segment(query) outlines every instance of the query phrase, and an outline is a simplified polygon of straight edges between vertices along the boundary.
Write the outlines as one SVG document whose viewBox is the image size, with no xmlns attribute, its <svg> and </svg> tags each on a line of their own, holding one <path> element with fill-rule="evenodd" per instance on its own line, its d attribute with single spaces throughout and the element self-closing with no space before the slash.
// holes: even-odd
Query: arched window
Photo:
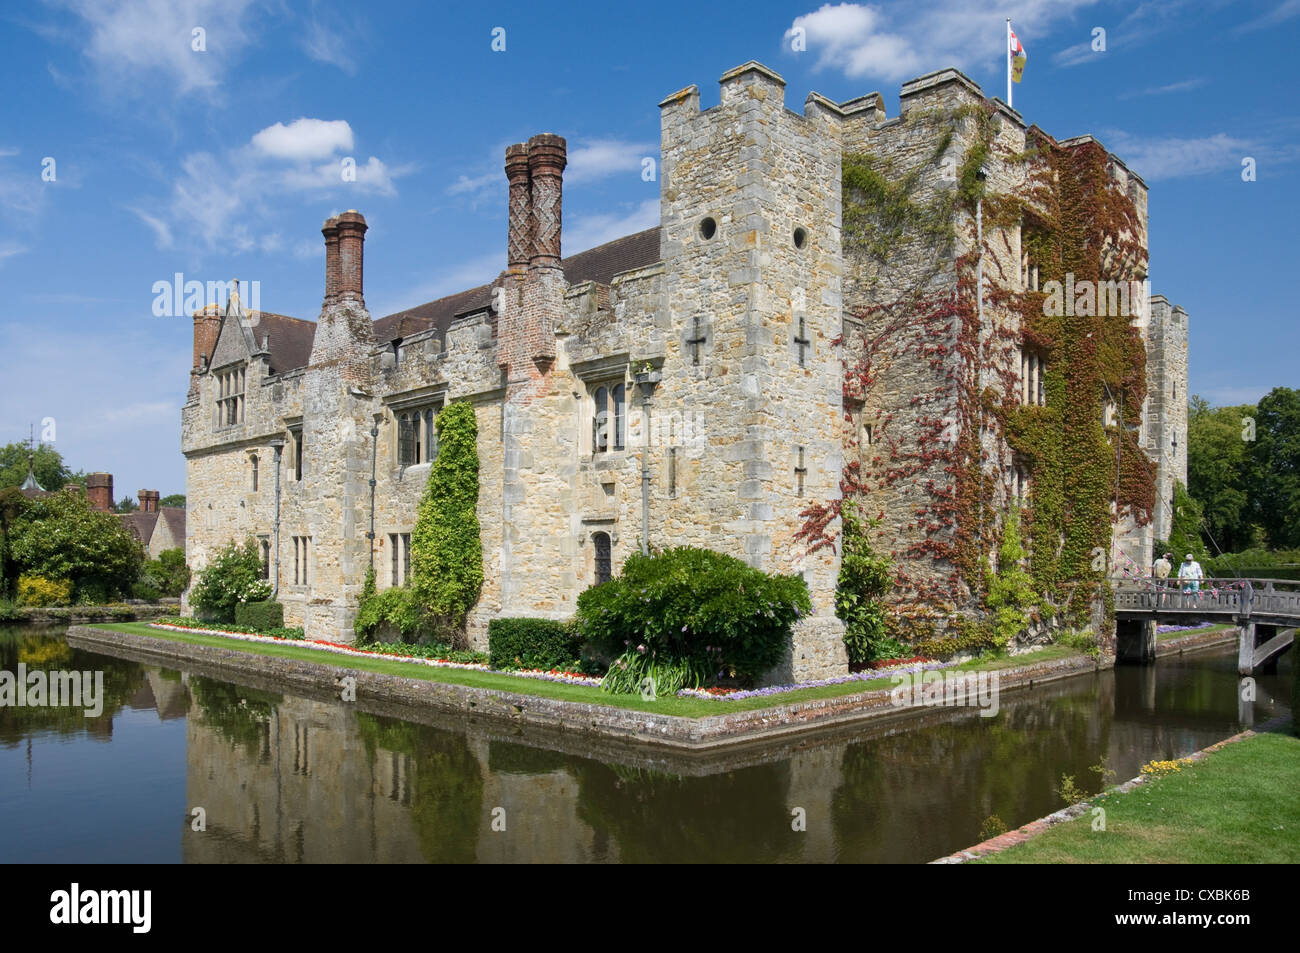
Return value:
<svg viewBox="0 0 1300 953">
<path fill-rule="evenodd" d="M 592 536 L 595 553 L 595 584 L 599 585 L 609 581 L 612 577 L 611 539 L 608 533 L 598 532 Z"/>
<path fill-rule="evenodd" d="M 250 455 L 251 473 L 251 486 L 252 492 L 257 492 L 259 487 L 259 457 L 255 454 Z"/>
</svg>

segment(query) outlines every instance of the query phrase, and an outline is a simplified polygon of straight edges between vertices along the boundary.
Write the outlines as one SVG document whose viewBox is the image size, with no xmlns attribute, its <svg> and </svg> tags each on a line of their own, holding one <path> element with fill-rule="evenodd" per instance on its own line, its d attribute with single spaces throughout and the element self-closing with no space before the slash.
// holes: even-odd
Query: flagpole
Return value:
<svg viewBox="0 0 1300 953">
<path fill-rule="evenodd" d="M 1013 106 L 1012 97 L 1012 73 L 1011 28 L 1009 16 L 1006 20 L 1006 36 L 1005 43 L 1006 69 L 1007 99 L 1007 104 L 1009 107 Z"/>
</svg>

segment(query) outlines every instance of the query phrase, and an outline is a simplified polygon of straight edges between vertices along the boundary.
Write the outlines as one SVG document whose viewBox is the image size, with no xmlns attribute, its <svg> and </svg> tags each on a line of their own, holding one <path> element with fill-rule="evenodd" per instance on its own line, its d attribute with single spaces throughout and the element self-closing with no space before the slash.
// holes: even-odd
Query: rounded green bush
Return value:
<svg viewBox="0 0 1300 953">
<path fill-rule="evenodd" d="M 636 554 L 627 560 L 619 577 L 581 593 L 578 600 L 578 622 L 583 639 L 611 657 L 626 656 L 621 670 L 645 668 L 627 664 L 631 654 L 650 660 L 685 683 L 727 675 L 749 682 L 771 669 L 783 658 L 792 624 L 812 610 L 806 584 L 800 576 L 769 575 L 734 558 L 705 549 L 679 547 L 648 556 Z"/>
</svg>

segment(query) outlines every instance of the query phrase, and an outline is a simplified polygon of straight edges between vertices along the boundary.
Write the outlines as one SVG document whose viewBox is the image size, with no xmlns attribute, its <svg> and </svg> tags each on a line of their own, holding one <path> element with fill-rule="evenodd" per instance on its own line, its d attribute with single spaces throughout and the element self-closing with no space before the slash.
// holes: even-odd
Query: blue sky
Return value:
<svg viewBox="0 0 1300 953">
<path fill-rule="evenodd" d="M 657 223 L 658 183 L 642 180 L 642 159 L 658 156 L 658 101 L 691 82 L 700 85 L 704 107 L 717 103 L 717 77 L 754 58 L 786 77 L 787 104 L 798 111 L 810 89 L 840 101 L 878 89 L 895 116 L 902 81 L 944 66 L 959 66 L 991 95 L 1004 95 L 1003 18 L 1009 16 L 1030 57 L 1014 103 L 1026 118 L 1059 138 L 1091 132 L 1150 184 L 1152 290 L 1187 308 L 1191 317 L 1191 389 L 1217 403 L 1253 401 L 1274 386 L 1296 386 L 1297 305 L 1284 286 L 1296 269 L 1300 121 L 1293 94 L 1300 1 L 1025 0 L 997 5 L 949 0 L 862 4 L 766 3 L 545 4 L 311 3 L 222 0 L 40 0 L 0 13 L 5 78 L 0 157 L 0 443 L 26 438 L 29 425 L 53 418 L 56 446 L 74 468 L 112 471 L 118 497 L 146 486 L 169 494 L 185 489 L 178 425 L 193 348 L 189 318 L 153 316 L 154 284 L 181 272 L 187 279 L 259 281 L 263 309 L 315 319 L 323 290 L 322 220 L 352 206 L 367 216 L 366 300 L 375 317 L 489 280 L 505 263 L 503 147 L 545 130 L 568 138 L 564 247 L 566 254 Z M 794 53 L 788 36 L 795 25 L 805 28 L 808 49 Z M 1255 159 L 1257 181 L 1242 182 L 1242 158 Z M 339 174 L 345 157 L 356 160 L 355 182 Z M 491 49 L 496 27 L 505 29 L 505 51 Z M 1091 49 L 1097 27 L 1105 30 L 1105 52 Z"/>
</svg>

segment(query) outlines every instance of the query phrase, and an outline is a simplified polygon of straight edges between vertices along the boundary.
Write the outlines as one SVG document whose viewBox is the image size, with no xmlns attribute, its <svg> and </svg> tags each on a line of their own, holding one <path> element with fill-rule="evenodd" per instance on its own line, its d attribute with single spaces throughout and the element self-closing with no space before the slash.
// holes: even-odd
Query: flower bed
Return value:
<svg viewBox="0 0 1300 953">
<path fill-rule="evenodd" d="M 186 633 L 219 636 L 238 640 L 275 644 L 284 643 L 345 656 L 377 658 L 442 668 L 453 668 L 483 671 L 492 671 L 485 662 L 465 662 L 435 657 L 424 657 L 387 647 L 383 650 L 361 649 L 347 644 L 308 639 L 295 639 L 190 625 L 180 625 L 172 623 L 150 623 L 148 627 Z M 536 670 L 524 670 L 498 673 L 559 682 L 597 686 L 600 681 L 584 675 L 552 669 L 548 671 Z"/>
<path fill-rule="evenodd" d="M 924 671 L 935 671 L 951 667 L 959 663 L 933 661 L 921 658 L 907 660 L 885 660 L 888 667 L 876 668 L 844 676 L 793 684 L 782 685 L 750 690 L 740 690 L 716 688 L 684 689 L 677 692 L 677 696 L 729 701 L 768 696 L 803 689 L 877 680 L 881 678 Z"/>
<path fill-rule="evenodd" d="M 467 669 L 503 675 L 594 687 L 600 687 L 601 679 L 579 673 L 557 669 L 543 670 L 493 670 L 486 662 L 465 662 L 433 657 L 422 657 L 386 646 L 384 651 L 357 648 L 348 644 L 309 639 L 297 639 L 232 631 L 195 624 L 177 624 L 173 622 L 150 622 L 149 628 L 185 633 L 218 636 L 235 640 L 271 644 L 288 644 L 339 655 L 363 658 L 375 658 L 439 668 Z M 729 701 L 776 695 L 801 689 L 869 681 L 895 675 L 948 668 L 958 663 L 933 661 L 919 657 L 907 660 L 882 660 L 886 666 L 858 673 L 826 679 L 750 690 L 743 690 L 719 687 L 679 690 L 677 696 Z"/>
<path fill-rule="evenodd" d="M 1210 621 L 1204 621 L 1191 625 L 1186 625 L 1182 626 L 1176 625 L 1171 625 L 1157 626 L 1156 631 L 1159 634 L 1183 631 L 1194 631 L 1200 629 L 1211 627 L 1218 624 Z"/>
</svg>

